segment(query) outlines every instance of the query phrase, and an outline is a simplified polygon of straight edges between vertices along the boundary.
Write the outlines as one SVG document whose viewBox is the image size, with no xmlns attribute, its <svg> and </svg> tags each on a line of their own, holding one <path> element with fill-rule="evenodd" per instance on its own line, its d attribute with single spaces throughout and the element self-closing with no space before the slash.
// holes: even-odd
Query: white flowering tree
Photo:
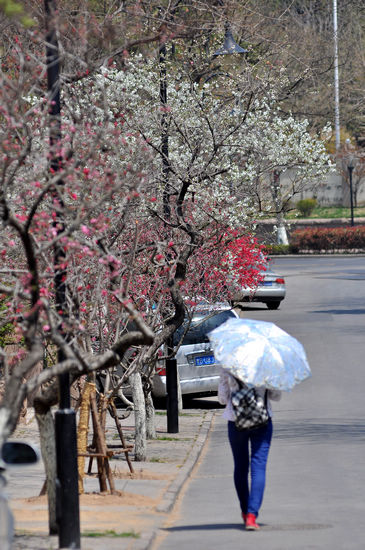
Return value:
<svg viewBox="0 0 365 550">
<path fill-rule="evenodd" d="M 333 165 L 325 147 L 325 143 L 322 138 L 310 132 L 308 120 L 298 120 L 291 116 L 282 116 L 275 102 L 263 106 L 260 110 L 258 117 L 253 111 L 247 121 L 252 131 L 248 137 L 250 144 L 249 160 L 255 165 L 256 179 L 253 198 L 258 210 L 266 214 L 272 212 L 277 220 L 277 244 L 288 244 L 288 240 L 285 226 L 285 213 L 289 206 L 290 201 L 297 195 L 307 190 L 315 190 L 323 181 L 326 175 L 333 169 Z M 322 136 L 328 136 L 331 128 L 328 126 L 322 130 Z"/>
<path fill-rule="evenodd" d="M 161 101 L 161 65 L 138 56 L 127 57 L 123 71 L 109 65 L 69 90 L 71 99 L 67 107 L 67 118 L 76 120 L 86 108 L 92 106 L 92 116 L 99 126 L 123 129 L 124 150 L 113 160 L 124 169 L 129 168 L 131 151 L 144 151 L 142 162 L 134 155 L 134 171 L 143 174 L 144 188 L 130 205 L 137 226 L 136 239 L 139 248 L 150 252 L 154 267 L 147 267 L 145 255 L 135 257 L 134 276 L 129 283 L 132 295 L 157 332 L 154 344 L 134 357 L 132 364 L 139 367 L 153 366 L 157 351 L 182 322 L 187 309 L 203 296 L 212 301 L 228 299 L 227 277 L 233 277 L 242 284 L 257 284 L 257 271 L 251 267 L 258 264 L 258 250 L 254 251 L 242 235 L 257 218 L 258 202 L 255 195 L 257 181 L 277 170 L 286 171 L 296 166 L 297 172 L 290 193 L 299 192 L 312 176 L 318 177 L 328 171 L 328 159 L 321 141 L 311 137 L 306 123 L 297 122 L 291 117 L 282 118 L 270 93 L 263 94 L 262 87 L 243 93 L 234 80 L 226 79 L 230 94 L 230 102 L 209 83 L 196 84 L 176 62 L 168 64 L 168 91 L 166 101 Z M 272 193 L 280 227 L 285 231 L 282 218 L 286 197 L 278 186 Z"/>
<path fill-rule="evenodd" d="M 172 63 L 168 64 L 168 96 L 166 104 L 161 103 L 160 92 L 161 76 L 156 62 L 146 62 L 141 57 L 128 58 L 125 71 L 105 69 L 93 79 L 93 93 L 103 91 L 110 111 L 109 115 L 123 121 L 147 143 L 154 156 L 154 186 L 156 193 L 173 200 L 183 191 L 184 196 L 194 199 L 194 223 L 206 228 L 212 220 L 211 203 L 215 203 L 214 220 L 234 228 L 248 226 L 259 212 L 272 211 L 278 219 L 278 239 L 287 242 L 284 214 L 289 202 L 295 195 L 319 185 L 332 166 L 321 137 L 310 133 L 308 120 L 297 120 L 281 113 L 273 90 L 263 91 L 262 83 L 247 94 L 248 74 L 237 87 L 237 76 L 225 79 L 225 85 L 229 88 L 230 102 L 225 102 L 217 94 L 213 84 L 200 85 L 192 82 L 187 74 Z M 165 131 L 168 135 L 168 159 L 165 158 L 161 138 Z M 168 165 L 168 183 L 160 167 L 165 160 Z M 326 126 L 321 135 L 328 135 L 331 129 Z M 177 209 L 168 208 L 168 215 L 177 213 Z M 287 176 L 285 187 L 281 175 Z"/>
</svg>

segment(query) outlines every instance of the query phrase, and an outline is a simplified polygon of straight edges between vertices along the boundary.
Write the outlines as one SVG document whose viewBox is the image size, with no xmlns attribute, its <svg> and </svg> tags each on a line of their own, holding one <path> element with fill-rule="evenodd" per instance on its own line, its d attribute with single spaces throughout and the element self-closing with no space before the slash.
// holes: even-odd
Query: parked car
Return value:
<svg viewBox="0 0 365 550">
<path fill-rule="evenodd" d="M 220 364 L 215 357 L 208 337 L 208 333 L 232 317 L 238 317 L 237 313 L 228 305 L 218 304 L 196 310 L 193 316 L 189 327 L 176 354 L 177 365 L 181 391 L 182 396 L 199 397 L 217 394 L 220 372 Z M 166 393 L 166 371 L 164 361 L 160 360 L 157 366 L 157 373 L 153 378 L 152 396 L 159 398 L 164 397 Z M 178 344 L 187 328 L 186 322 L 176 332 L 174 336 L 174 345 Z"/>
<path fill-rule="evenodd" d="M 214 305 L 203 303 L 196 308 L 189 325 L 188 319 L 175 333 L 173 339 L 174 346 L 178 345 L 182 337 L 183 339 L 176 354 L 177 366 L 182 396 L 208 396 L 217 394 L 220 372 L 220 365 L 214 356 L 213 350 L 207 335 L 212 330 L 229 319 L 238 315 L 228 303 L 218 303 Z M 165 362 L 163 358 L 157 361 L 156 372 L 152 380 L 152 396 L 157 399 L 164 398 L 166 394 L 166 371 Z M 112 387 L 117 386 L 124 371 L 122 366 L 116 366 L 110 373 L 111 377 L 110 382 Z M 105 371 L 97 374 L 97 383 L 100 391 L 104 391 L 105 381 Z M 128 381 L 120 388 L 124 396 L 131 400 L 132 394 L 131 388 Z M 160 351 L 162 357 L 166 355 L 164 345 Z"/>
<path fill-rule="evenodd" d="M 239 290 L 234 290 L 231 295 L 231 300 L 233 305 L 240 302 L 260 302 L 265 303 L 270 310 L 278 309 L 281 302 L 285 297 L 286 293 L 285 279 L 276 273 L 267 265 L 267 269 L 263 271 L 263 280 L 259 282 L 257 287 L 255 288 L 246 287 Z"/>
</svg>

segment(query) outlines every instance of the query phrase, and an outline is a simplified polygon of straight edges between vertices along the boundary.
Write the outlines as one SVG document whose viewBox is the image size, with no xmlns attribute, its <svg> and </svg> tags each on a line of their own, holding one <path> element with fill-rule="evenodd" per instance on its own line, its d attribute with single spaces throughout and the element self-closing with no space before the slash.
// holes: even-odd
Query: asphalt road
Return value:
<svg viewBox="0 0 365 550">
<path fill-rule="evenodd" d="M 264 305 L 250 305 L 242 311 L 242 316 L 275 322 L 302 342 L 307 352 L 313 376 L 289 393 L 285 393 L 280 403 L 274 403 L 274 438 L 268 464 L 268 476 L 265 497 L 259 520 L 262 526 L 261 532 L 244 532 L 232 481 L 232 461 L 226 435 L 226 425 L 219 410 L 206 448 L 171 517 L 154 546 L 154 550 L 213 550 L 254 548 L 258 550 L 360 550 L 364 549 L 365 505 L 364 493 L 365 483 L 365 348 L 364 341 L 365 319 L 365 257 L 301 257 L 297 258 L 279 258 L 274 261 L 274 270 L 284 275 L 287 283 L 287 297 L 278 311 L 268 311 Z"/>
</svg>

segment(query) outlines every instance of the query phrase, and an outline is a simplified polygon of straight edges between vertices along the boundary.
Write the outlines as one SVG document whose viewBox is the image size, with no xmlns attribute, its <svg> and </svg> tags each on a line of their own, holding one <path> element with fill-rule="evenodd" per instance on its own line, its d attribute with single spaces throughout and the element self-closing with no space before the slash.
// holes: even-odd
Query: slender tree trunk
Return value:
<svg viewBox="0 0 365 550">
<path fill-rule="evenodd" d="M 181 388 L 180 378 L 179 373 L 179 368 L 177 373 L 178 377 L 177 381 L 178 397 L 178 409 L 180 413 L 183 409 L 183 402 Z"/>
<path fill-rule="evenodd" d="M 145 461 L 147 457 L 146 446 L 146 412 L 144 394 L 143 392 L 141 376 L 139 372 L 135 372 L 128 377 L 131 385 L 134 406 L 135 424 L 135 461 Z"/>
<path fill-rule="evenodd" d="M 282 213 L 279 213 L 277 217 L 277 243 L 279 244 L 288 245 L 289 243 L 287 233 L 285 226 L 285 222 Z"/>
<path fill-rule="evenodd" d="M 55 432 L 54 419 L 50 408 L 46 408 L 42 409 L 35 404 L 35 414 L 39 429 L 41 450 L 46 476 L 46 484 L 48 500 L 49 526 L 49 535 L 57 534 L 58 528 L 56 518 L 56 480 L 57 476 L 56 459 Z"/>
<path fill-rule="evenodd" d="M 283 205 L 281 192 L 280 181 L 280 171 L 274 171 L 273 177 L 272 192 L 275 208 L 277 215 L 277 243 L 287 245 L 289 244 L 287 233 L 285 226 L 285 221 L 283 211 Z"/>
<path fill-rule="evenodd" d="M 155 414 L 155 410 L 152 397 L 150 390 L 145 397 L 146 422 L 146 435 L 147 439 L 155 439 L 156 437 Z"/>
<path fill-rule="evenodd" d="M 88 435 L 89 429 L 90 407 L 90 396 L 91 392 L 95 392 L 96 385 L 87 381 L 84 387 L 81 401 L 79 423 L 77 433 L 77 443 L 78 453 L 86 454 L 87 450 Z M 78 456 L 78 482 L 79 494 L 84 493 L 83 481 L 85 469 L 85 456 Z"/>
</svg>

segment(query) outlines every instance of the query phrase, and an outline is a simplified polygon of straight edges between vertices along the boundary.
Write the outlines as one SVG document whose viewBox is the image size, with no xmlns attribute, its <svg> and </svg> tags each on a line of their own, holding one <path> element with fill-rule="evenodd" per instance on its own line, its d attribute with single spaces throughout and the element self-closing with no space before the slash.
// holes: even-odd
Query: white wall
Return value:
<svg viewBox="0 0 365 550">
<path fill-rule="evenodd" d="M 312 185 L 310 185 L 308 190 L 300 193 L 292 198 L 294 203 L 303 198 L 310 198 L 315 197 L 321 206 L 336 206 L 338 205 L 349 206 L 350 200 L 349 186 L 347 182 L 343 180 L 342 176 L 336 172 L 326 177 L 324 182 L 316 185 L 314 181 Z M 365 204 L 365 178 L 358 192 L 358 205 L 362 205 Z M 290 182 L 290 174 L 284 174 L 280 176 L 284 186 L 286 181 Z"/>
</svg>

